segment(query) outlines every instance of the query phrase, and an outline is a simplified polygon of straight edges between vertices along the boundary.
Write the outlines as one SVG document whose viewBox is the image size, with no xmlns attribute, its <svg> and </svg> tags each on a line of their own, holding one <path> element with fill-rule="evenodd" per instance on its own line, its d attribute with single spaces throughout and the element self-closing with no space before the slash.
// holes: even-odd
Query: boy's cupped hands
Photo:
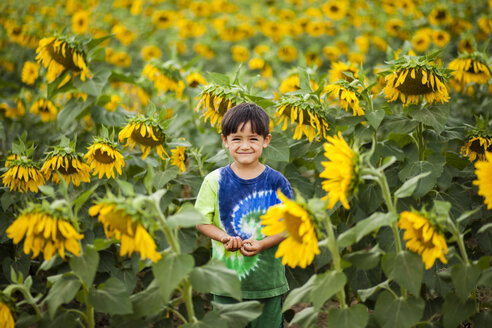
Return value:
<svg viewBox="0 0 492 328">
<path fill-rule="evenodd" d="M 259 241 L 254 239 L 247 239 L 243 241 L 240 237 L 226 236 L 220 241 L 224 244 L 227 251 L 231 251 L 231 252 L 235 251 L 240 250 L 241 254 L 245 256 L 253 256 L 257 254 L 261 251 L 261 245 Z"/>
</svg>

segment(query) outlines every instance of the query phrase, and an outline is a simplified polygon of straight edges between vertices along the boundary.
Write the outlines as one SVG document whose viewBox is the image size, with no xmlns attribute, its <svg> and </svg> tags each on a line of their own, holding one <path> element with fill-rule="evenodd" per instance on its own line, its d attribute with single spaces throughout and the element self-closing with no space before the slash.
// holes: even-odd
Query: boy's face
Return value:
<svg viewBox="0 0 492 328">
<path fill-rule="evenodd" d="M 235 162 L 244 166 L 251 166 L 257 164 L 262 153 L 263 149 L 267 147 L 271 138 L 270 133 L 266 138 L 251 131 L 251 122 L 248 122 L 240 124 L 236 133 L 232 133 L 226 137 L 222 136 L 224 146 L 229 149 L 231 155 Z"/>
</svg>

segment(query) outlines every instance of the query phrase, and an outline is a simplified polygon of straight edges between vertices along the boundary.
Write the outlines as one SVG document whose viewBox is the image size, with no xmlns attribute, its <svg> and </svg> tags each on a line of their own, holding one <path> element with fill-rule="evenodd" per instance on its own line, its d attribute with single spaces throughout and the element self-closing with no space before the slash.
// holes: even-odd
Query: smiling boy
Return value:
<svg viewBox="0 0 492 328">
<path fill-rule="evenodd" d="M 285 237 L 281 234 L 265 237 L 261 232 L 261 217 L 270 206 L 280 203 L 276 193 L 279 188 L 287 197 L 292 198 L 291 186 L 282 174 L 259 161 L 263 150 L 269 145 L 271 138 L 269 131 L 269 115 L 260 107 L 251 103 L 243 103 L 230 109 L 224 116 L 222 123 L 222 140 L 233 160 L 232 164 L 215 170 L 206 176 L 196 200 L 195 207 L 204 215 L 206 223 L 197 225 L 197 229 L 212 239 L 212 256 L 223 261 L 230 268 L 236 271 L 240 279 L 243 299 L 260 301 L 263 305 L 263 311 L 260 317 L 250 323 L 250 327 L 262 327 L 275 328 L 283 326 L 282 309 L 282 295 L 289 290 L 285 274 L 285 270 L 280 259 L 275 258 L 276 247 Z M 215 294 L 214 301 L 218 303 L 233 303 L 236 301 L 227 295 Z"/>
</svg>

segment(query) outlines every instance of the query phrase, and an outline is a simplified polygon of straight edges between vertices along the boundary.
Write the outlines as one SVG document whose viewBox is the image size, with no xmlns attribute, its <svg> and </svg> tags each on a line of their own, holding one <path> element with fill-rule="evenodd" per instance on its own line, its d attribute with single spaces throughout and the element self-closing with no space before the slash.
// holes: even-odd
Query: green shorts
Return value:
<svg viewBox="0 0 492 328">
<path fill-rule="evenodd" d="M 283 319 L 283 315 L 282 311 L 283 303 L 283 295 L 279 295 L 274 297 L 261 299 L 244 299 L 244 301 L 250 301 L 254 300 L 260 302 L 263 306 L 263 310 L 261 315 L 257 318 L 249 323 L 247 327 L 250 328 L 284 328 Z M 230 297 L 214 295 L 214 302 L 221 304 L 232 304 L 239 303 L 237 300 Z"/>
</svg>

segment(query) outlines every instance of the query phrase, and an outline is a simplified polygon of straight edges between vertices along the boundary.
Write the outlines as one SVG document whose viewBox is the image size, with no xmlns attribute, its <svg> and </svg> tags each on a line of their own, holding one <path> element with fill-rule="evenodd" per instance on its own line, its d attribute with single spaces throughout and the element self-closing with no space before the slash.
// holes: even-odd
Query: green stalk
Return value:
<svg viewBox="0 0 492 328">
<path fill-rule="evenodd" d="M 334 265 L 336 272 L 342 272 L 343 270 L 341 266 L 341 258 L 338 250 L 338 246 L 336 241 L 332 223 L 329 216 L 325 216 L 325 224 L 328 234 L 328 247 L 332 255 Z M 345 299 L 346 297 L 344 288 L 341 291 L 337 292 L 337 297 L 340 303 L 340 308 L 348 308 Z"/>
<path fill-rule="evenodd" d="M 89 303 L 88 298 L 88 292 L 84 285 L 83 290 L 84 300 L 86 305 L 85 320 L 86 318 L 87 326 L 89 328 L 94 328 L 95 326 L 94 314 L 94 310 L 93 306 Z"/>
<path fill-rule="evenodd" d="M 196 317 L 195 317 L 193 304 L 192 299 L 192 288 L 187 278 L 185 278 L 182 283 L 183 287 L 182 288 L 182 292 L 183 298 L 185 302 L 185 306 L 188 314 L 188 320 L 191 324 L 198 321 Z"/>
<path fill-rule="evenodd" d="M 419 156 L 419 161 L 423 161 L 425 158 L 425 143 L 423 137 L 423 133 L 424 129 L 423 124 L 422 122 L 419 122 L 415 132 L 415 137 L 417 145 Z"/>
<path fill-rule="evenodd" d="M 179 243 L 173 234 L 165 219 L 164 215 L 161 210 L 158 202 L 154 201 L 153 203 L 155 208 L 158 215 L 159 222 L 166 238 L 173 251 L 177 254 L 180 254 L 180 247 Z"/>
</svg>

